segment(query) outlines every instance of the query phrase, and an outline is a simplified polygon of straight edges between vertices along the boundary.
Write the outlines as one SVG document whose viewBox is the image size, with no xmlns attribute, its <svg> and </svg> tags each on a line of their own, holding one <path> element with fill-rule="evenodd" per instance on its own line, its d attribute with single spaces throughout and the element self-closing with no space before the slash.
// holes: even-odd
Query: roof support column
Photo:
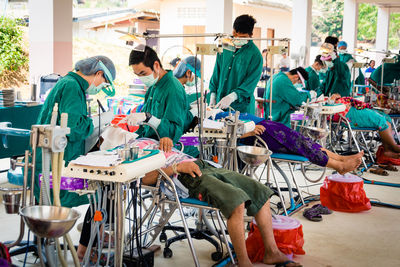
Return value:
<svg viewBox="0 0 400 267">
<path fill-rule="evenodd" d="M 312 0 L 297 0 L 293 2 L 292 15 L 292 36 L 290 44 L 290 50 L 291 56 L 299 55 L 300 57 L 304 57 L 304 62 L 300 61 L 299 64 L 305 66 L 309 65 L 309 61 L 311 41 L 312 17 Z M 305 51 L 305 55 L 300 55 L 301 50 Z"/>
<path fill-rule="evenodd" d="M 389 27 L 390 19 L 390 8 L 387 8 L 379 7 L 378 10 L 377 26 L 376 41 L 376 49 L 379 50 L 386 51 L 388 48 Z"/>
<path fill-rule="evenodd" d="M 29 59 L 30 82 L 42 75 L 53 73 L 64 75 L 72 69 L 72 0 L 65 0 L 61 1 L 55 0 L 29 0 L 29 34 L 30 38 Z"/>
<path fill-rule="evenodd" d="M 353 53 L 355 48 L 357 44 L 357 39 L 358 17 L 358 4 L 356 0 L 344 0 L 344 5 L 343 28 L 343 40 L 347 42 L 347 48 L 348 52 Z"/>
</svg>

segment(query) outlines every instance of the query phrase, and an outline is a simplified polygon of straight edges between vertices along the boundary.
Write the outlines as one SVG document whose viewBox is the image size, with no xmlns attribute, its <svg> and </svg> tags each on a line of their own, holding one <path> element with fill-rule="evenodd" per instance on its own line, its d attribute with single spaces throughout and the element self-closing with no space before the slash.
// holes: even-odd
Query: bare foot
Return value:
<svg viewBox="0 0 400 267">
<path fill-rule="evenodd" d="M 353 155 L 345 156 L 340 156 L 342 157 L 341 160 L 342 161 L 346 161 L 350 159 L 356 158 L 360 158 L 364 156 L 364 151 L 362 151 L 358 153 Z"/>
<path fill-rule="evenodd" d="M 398 153 L 390 151 L 384 151 L 383 155 L 390 158 L 399 159 L 400 157 L 400 153 Z"/>
<path fill-rule="evenodd" d="M 272 265 L 282 263 L 290 260 L 288 258 L 285 254 L 278 250 L 277 252 L 273 253 L 269 253 L 264 255 L 263 262 L 265 264 Z M 289 263 L 285 266 L 290 267 L 298 267 L 302 266 L 301 264 L 294 262 L 293 263 Z"/>
<path fill-rule="evenodd" d="M 359 158 L 353 157 L 353 158 L 349 158 L 347 161 L 343 161 L 343 163 L 337 171 L 342 175 L 348 172 L 350 172 L 358 168 L 362 161 L 360 156 Z"/>
</svg>

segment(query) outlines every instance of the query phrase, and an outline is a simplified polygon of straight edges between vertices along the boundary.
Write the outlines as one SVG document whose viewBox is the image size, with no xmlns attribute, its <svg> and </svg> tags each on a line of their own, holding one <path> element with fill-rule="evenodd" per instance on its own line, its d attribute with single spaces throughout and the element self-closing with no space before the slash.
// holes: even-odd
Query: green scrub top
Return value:
<svg viewBox="0 0 400 267">
<path fill-rule="evenodd" d="M 60 115 L 63 113 L 68 113 L 68 126 L 70 129 L 70 133 L 67 137 L 68 141 L 64 154 L 65 166 L 67 166 L 70 161 L 75 159 L 85 153 L 85 140 L 93 131 L 93 126 L 92 119 L 88 117 L 85 91 L 89 86 L 88 82 L 79 75 L 73 72 L 70 72 L 59 81 L 50 92 L 42 108 L 36 124 L 50 124 L 52 112 L 55 103 L 58 103 L 58 119 L 57 124 L 60 125 Z M 61 205 L 67 207 L 74 207 L 85 204 L 89 204 L 87 196 L 80 196 L 73 192 L 61 190 L 60 195 Z M 42 172 L 42 150 L 38 147 L 36 158 L 35 188 L 34 193 L 37 200 L 39 200 L 40 191 L 39 184 L 38 174 Z"/>
<path fill-rule="evenodd" d="M 175 144 L 183 134 L 185 125 L 186 122 L 187 124 L 189 109 L 186 97 L 186 93 L 181 83 L 173 75 L 171 71 L 168 71 L 157 83 L 149 88 L 146 93 L 142 112 L 148 112 L 157 118 L 161 120 L 157 130 L 160 136 L 160 138 L 167 137 L 171 138 Z M 136 133 L 141 137 L 145 137 L 157 139 L 157 136 L 153 129 L 148 126 L 141 126 Z"/>
<path fill-rule="evenodd" d="M 213 74 L 210 81 L 210 93 L 216 93 L 216 104 L 224 97 L 233 92 L 237 93 L 238 99 L 231 104 L 232 108 L 243 113 L 255 114 L 255 106 L 254 91 L 260 78 L 262 71 L 263 58 L 257 46 L 251 40 L 246 44 L 234 52 L 229 50 L 224 49 L 223 53 L 217 55 L 216 62 L 214 68 Z"/>
<path fill-rule="evenodd" d="M 290 128 L 290 114 L 294 112 L 296 107 L 298 107 L 309 98 L 311 98 L 309 92 L 301 92 L 296 89 L 289 78 L 284 72 L 280 72 L 280 73 L 273 75 L 273 86 L 272 97 L 273 101 L 272 106 L 272 120 L 278 122 L 285 124 L 286 126 Z M 269 100 L 270 96 L 270 89 L 271 87 L 270 83 L 271 79 L 269 79 L 264 95 L 264 99 Z M 269 103 L 264 103 L 265 119 L 268 119 L 269 113 Z"/>
<path fill-rule="evenodd" d="M 394 80 L 399 80 L 400 78 L 400 60 L 398 59 L 396 63 L 384 63 L 384 72 L 383 83 L 385 84 L 389 84 L 393 83 Z M 381 83 L 382 65 L 381 65 L 371 74 L 370 78 L 375 81 L 378 85 L 381 85 Z"/>
<path fill-rule="evenodd" d="M 320 83 L 320 79 L 318 73 L 310 66 L 305 69 L 308 72 L 309 76 L 308 80 L 306 82 L 306 90 L 310 91 L 312 90 L 317 92 L 318 91 L 321 84 Z"/>
<path fill-rule="evenodd" d="M 344 53 L 339 55 L 340 61 L 344 62 L 342 63 L 346 63 L 350 60 L 354 60 L 355 63 L 356 61 L 352 55 L 347 53 Z M 365 85 L 365 77 L 362 72 L 361 69 L 358 69 L 359 74 L 358 75 L 357 79 L 355 80 L 355 84 L 360 85 Z M 350 70 L 351 72 L 351 69 Z"/>
<path fill-rule="evenodd" d="M 325 71 L 325 73 L 321 72 L 319 72 L 318 77 L 319 75 L 320 85 L 325 81 L 327 75 Z"/>
<path fill-rule="evenodd" d="M 336 58 L 333 62 L 334 66 L 327 71 L 327 75 L 318 92 L 318 96 L 322 94 L 328 96 L 336 93 L 341 95 L 342 97 L 346 96 L 350 96 L 351 90 L 351 77 L 350 72 L 348 67 L 345 63 L 341 62 L 339 58 Z"/>
</svg>

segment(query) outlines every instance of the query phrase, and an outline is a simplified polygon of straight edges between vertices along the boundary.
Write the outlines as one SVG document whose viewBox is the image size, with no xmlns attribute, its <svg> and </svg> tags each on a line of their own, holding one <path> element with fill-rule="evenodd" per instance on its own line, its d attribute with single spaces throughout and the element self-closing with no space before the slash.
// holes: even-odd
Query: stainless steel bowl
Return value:
<svg viewBox="0 0 400 267">
<path fill-rule="evenodd" d="M 23 192 L 22 187 L 12 188 L 6 188 L 0 187 L 0 192 L 2 192 L 3 204 L 5 205 L 5 209 L 7 214 L 14 214 L 18 213 L 20 206 L 21 199 L 22 195 Z"/>
<path fill-rule="evenodd" d="M 21 209 L 20 214 L 31 231 L 35 233 L 37 236 L 47 238 L 56 238 L 64 235 L 69 232 L 76 222 L 80 215 L 78 211 L 68 208 L 64 207 L 48 206 L 29 206 Z"/>
<path fill-rule="evenodd" d="M 238 146 L 237 149 L 240 159 L 247 164 L 248 164 L 252 167 L 256 167 L 264 163 L 269 157 L 272 153 L 271 151 L 265 148 L 253 146 Z"/>
</svg>

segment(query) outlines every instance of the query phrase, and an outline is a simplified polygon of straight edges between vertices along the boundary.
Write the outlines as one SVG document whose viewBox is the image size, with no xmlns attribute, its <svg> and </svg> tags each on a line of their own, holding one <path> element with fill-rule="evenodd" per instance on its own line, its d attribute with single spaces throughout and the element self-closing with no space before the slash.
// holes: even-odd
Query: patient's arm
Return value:
<svg viewBox="0 0 400 267">
<path fill-rule="evenodd" d="M 257 135 L 261 135 L 265 130 L 264 126 L 260 125 L 256 125 L 254 131 L 249 132 L 241 136 L 240 139 L 248 137 Z"/>
<path fill-rule="evenodd" d="M 193 177 L 197 177 L 196 176 L 200 177 L 202 174 L 198 165 L 193 162 L 182 162 L 177 164 L 177 172 L 180 173 L 184 173 L 189 174 Z M 159 174 L 156 170 L 146 174 L 142 179 L 142 182 L 146 185 L 151 185 L 156 183 L 157 182 L 157 178 Z M 162 168 L 162 169 L 168 176 L 172 176 L 173 174 L 173 170 L 172 166 L 170 166 L 166 168 Z"/>
</svg>

